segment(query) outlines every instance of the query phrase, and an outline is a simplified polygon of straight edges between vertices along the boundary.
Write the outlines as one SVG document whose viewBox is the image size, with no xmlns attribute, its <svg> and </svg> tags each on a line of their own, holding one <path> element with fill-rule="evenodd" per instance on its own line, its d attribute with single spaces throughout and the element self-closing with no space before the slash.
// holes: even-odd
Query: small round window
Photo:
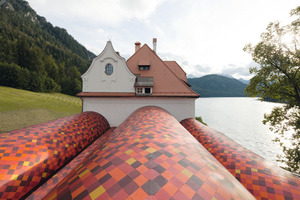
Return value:
<svg viewBox="0 0 300 200">
<path fill-rule="evenodd" d="M 113 72 L 113 68 L 112 64 L 107 64 L 105 68 L 105 72 L 107 75 L 111 75 Z"/>
</svg>

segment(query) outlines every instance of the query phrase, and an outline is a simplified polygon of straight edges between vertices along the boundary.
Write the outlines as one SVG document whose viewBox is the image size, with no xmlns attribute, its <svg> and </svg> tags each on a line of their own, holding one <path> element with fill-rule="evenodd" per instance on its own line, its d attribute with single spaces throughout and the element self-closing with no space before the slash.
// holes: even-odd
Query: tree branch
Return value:
<svg viewBox="0 0 300 200">
<path fill-rule="evenodd" d="M 281 68 L 268 57 L 266 58 L 269 63 L 285 75 L 288 79 L 288 80 L 292 85 L 295 92 L 295 96 L 293 96 L 296 100 L 298 103 L 299 106 L 300 104 L 300 94 L 299 96 L 300 91 L 299 87 L 296 81 L 288 74 L 286 70 L 284 70 Z"/>
</svg>

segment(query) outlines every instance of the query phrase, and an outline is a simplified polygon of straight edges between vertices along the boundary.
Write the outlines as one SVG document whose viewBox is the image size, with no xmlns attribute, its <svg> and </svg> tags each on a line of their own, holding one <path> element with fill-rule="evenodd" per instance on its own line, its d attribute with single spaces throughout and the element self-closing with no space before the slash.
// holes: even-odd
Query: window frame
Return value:
<svg viewBox="0 0 300 200">
<path fill-rule="evenodd" d="M 145 88 L 147 87 L 144 88 L 144 93 L 147 94 L 152 94 L 152 89 L 149 87 Z M 149 92 L 146 92 L 146 90 L 149 90 Z"/>
<path fill-rule="evenodd" d="M 150 87 L 136 87 L 136 95 L 144 95 L 142 96 L 148 95 L 152 95 L 152 88 Z M 146 89 L 149 89 L 149 93 L 147 92 L 146 94 Z"/>
<path fill-rule="evenodd" d="M 143 90 L 144 91 L 142 87 L 138 87 L 137 89 L 136 87 L 136 94 L 143 94 Z"/>
<path fill-rule="evenodd" d="M 104 71 L 106 75 L 110 76 L 111 75 L 113 74 L 114 70 L 113 65 L 111 63 L 107 63 L 109 64 L 106 64 L 105 69 L 105 71 Z"/>
<path fill-rule="evenodd" d="M 142 71 L 149 71 L 150 69 L 150 65 L 139 65 L 139 70 Z"/>
</svg>

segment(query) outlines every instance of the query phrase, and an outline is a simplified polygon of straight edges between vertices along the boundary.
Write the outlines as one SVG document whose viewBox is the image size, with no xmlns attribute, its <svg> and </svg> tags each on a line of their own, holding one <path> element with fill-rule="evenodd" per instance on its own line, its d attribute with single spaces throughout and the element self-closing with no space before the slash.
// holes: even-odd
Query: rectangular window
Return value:
<svg viewBox="0 0 300 200">
<path fill-rule="evenodd" d="M 136 93 L 138 94 L 142 94 L 143 92 L 143 88 L 136 88 Z"/>
<path fill-rule="evenodd" d="M 142 71 L 146 71 L 150 69 L 150 66 L 145 65 L 141 65 L 140 67 L 139 65 L 139 70 Z"/>
<path fill-rule="evenodd" d="M 145 88 L 145 94 L 151 94 L 151 88 Z"/>
<path fill-rule="evenodd" d="M 152 88 L 145 88 L 140 87 L 136 88 L 136 94 L 139 95 L 151 95 L 152 93 Z"/>
</svg>

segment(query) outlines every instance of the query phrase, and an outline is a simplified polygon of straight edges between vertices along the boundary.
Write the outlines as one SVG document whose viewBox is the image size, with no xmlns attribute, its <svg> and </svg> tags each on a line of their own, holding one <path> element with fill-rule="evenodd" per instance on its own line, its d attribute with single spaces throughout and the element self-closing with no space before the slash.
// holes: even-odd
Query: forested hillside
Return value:
<svg viewBox="0 0 300 200">
<path fill-rule="evenodd" d="M 192 89 L 201 95 L 201 97 L 245 97 L 245 93 L 244 91 L 247 85 L 236 79 L 223 76 L 219 75 L 213 75 L 208 75 L 198 78 L 192 78 L 188 79 L 188 82 L 192 85 Z"/>
<path fill-rule="evenodd" d="M 21 0 L 0 0 L 0 85 L 13 87 L 28 90 L 39 92 L 60 92 L 73 95 L 81 91 L 81 74 L 86 71 L 91 61 L 95 56 L 68 34 L 66 30 L 61 28 L 55 27 L 44 18 L 40 16 L 29 6 L 28 2 Z"/>
</svg>

